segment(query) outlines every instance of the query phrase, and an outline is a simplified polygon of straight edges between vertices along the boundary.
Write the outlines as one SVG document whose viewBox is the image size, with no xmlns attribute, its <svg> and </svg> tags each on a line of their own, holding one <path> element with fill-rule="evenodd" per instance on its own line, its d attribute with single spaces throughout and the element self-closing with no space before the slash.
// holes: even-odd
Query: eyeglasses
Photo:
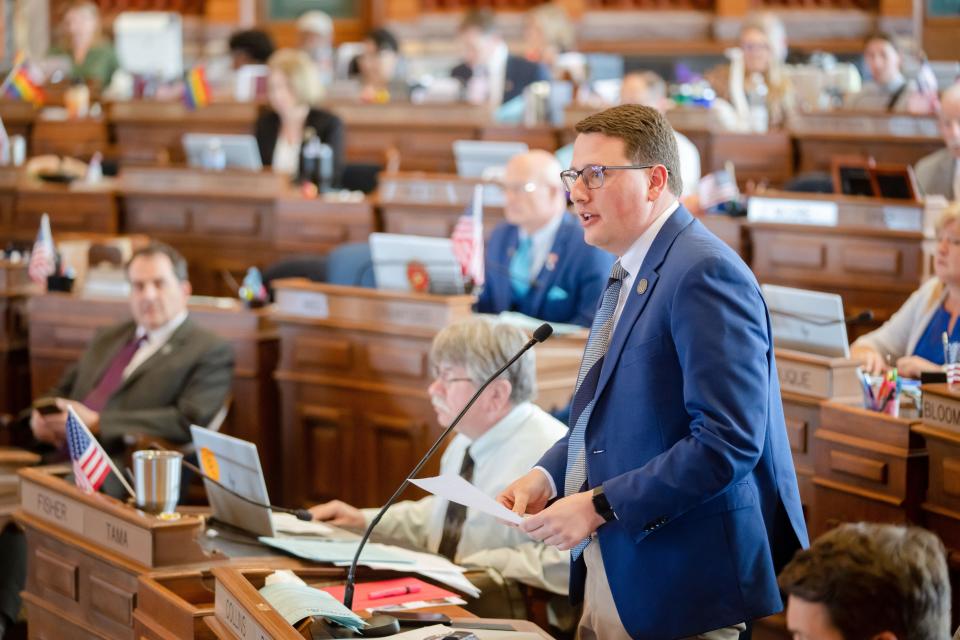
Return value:
<svg viewBox="0 0 960 640">
<path fill-rule="evenodd" d="M 936 236 L 936 240 L 937 244 L 939 244 L 946 241 L 950 247 L 960 247 L 960 238 L 942 233 Z"/>
<path fill-rule="evenodd" d="M 437 368 L 432 368 L 432 377 L 436 380 L 441 381 L 445 386 L 457 382 L 473 382 L 473 379 L 469 377 L 455 377 L 453 373 L 450 369 L 445 369 L 441 370 Z"/>
<path fill-rule="evenodd" d="M 500 186 L 505 193 L 531 193 L 537 190 L 537 184 L 534 182 L 528 182 L 520 184 L 516 183 L 503 182 Z"/>
<path fill-rule="evenodd" d="M 582 176 L 584 183 L 588 189 L 597 189 L 603 186 L 605 172 L 611 170 L 648 169 L 658 165 L 619 166 L 589 165 L 580 170 L 568 169 L 560 173 L 561 180 L 567 192 L 572 192 L 577 179 Z"/>
</svg>

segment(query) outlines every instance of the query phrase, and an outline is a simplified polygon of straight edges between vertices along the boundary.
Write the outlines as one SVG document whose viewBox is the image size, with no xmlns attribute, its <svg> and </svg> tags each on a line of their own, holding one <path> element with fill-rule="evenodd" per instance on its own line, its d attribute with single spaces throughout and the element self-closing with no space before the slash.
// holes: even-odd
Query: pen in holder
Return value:
<svg viewBox="0 0 960 640">
<path fill-rule="evenodd" d="M 892 369 L 886 374 L 875 376 L 867 374 L 858 367 L 857 372 L 862 387 L 864 407 L 869 410 L 884 413 L 893 417 L 899 417 L 900 399 L 902 384 L 896 369 Z"/>
<path fill-rule="evenodd" d="M 951 388 L 957 388 L 960 384 L 960 342 L 950 342 L 947 333 L 943 332 L 944 368 L 948 383 Z"/>
</svg>

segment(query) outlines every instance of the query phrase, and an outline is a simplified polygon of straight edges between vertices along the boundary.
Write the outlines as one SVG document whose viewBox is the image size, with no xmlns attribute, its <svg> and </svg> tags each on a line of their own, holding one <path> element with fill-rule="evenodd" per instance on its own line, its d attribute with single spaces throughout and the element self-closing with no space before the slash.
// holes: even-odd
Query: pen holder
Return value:
<svg viewBox="0 0 960 640">
<path fill-rule="evenodd" d="M 861 371 L 860 375 L 862 384 L 863 406 L 868 410 L 883 413 L 895 417 L 899 417 L 901 388 L 899 382 L 887 380 L 885 376 L 873 376 L 865 374 Z"/>
</svg>

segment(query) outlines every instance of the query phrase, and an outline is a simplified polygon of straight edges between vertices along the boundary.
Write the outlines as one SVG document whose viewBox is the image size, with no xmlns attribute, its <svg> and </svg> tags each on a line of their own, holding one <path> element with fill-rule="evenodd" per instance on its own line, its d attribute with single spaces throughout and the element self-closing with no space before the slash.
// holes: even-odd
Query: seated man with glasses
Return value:
<svg viewBox="0 0 960 640">
<path fill-rule="evenodd" d="M 563 596 L 567 593 L 569 554 L 530 539 L 526 534 L 489 516 L 431 495 L 418 501 L 404 501 L 391 506 L 377 527 L 376 534 L 445 556 L 460 565 L 484 568 L 497 585 L 507 578 Z M 504 489 L 512 478 L 528 468 L 567 431 L 564 425 L 532 403 L 536 390 L 535 352 L 530 351 L 487 387 L 458 426 L 443 455 L 440 466 L 441 473 L 462 475 L 490 497 Z M 448 427 L 482 383 L 527 342 L 527 335 L 517 327 L 488 318 L 475 317 L 450 325 L 435 336 L 430 355 L 435 377 L 428 390 L 440 427 Z M 377 508 L 361 510 L 337 500 L 312 507 L 313 518 L 339 526 L 363 529 L 375 516 Z M 481 615 L 507 615 L 511 612 L 493 609 L 483 598 L 496 596 L 496 589 L 481 589 L 485 595 L 467 608 Z"/>
<path fill-rule="evenodd" d="M 935 225 L 937 242 L 934 257 L 934 277 L 919 287 L 897 311 L 879 328 L 857 339 L 851 346 L 851 358 L 860 361 L 869 372 L 879 374 L 895 364 L 901 376 L 916 378 L 923 372 L 941 371 L 945 362 L 944 335 L 948 342 L 960 342 L 960 323 L 956 322 L 960 314 L 960 202 L 955 202 L 942 212 Z"/>
<path fill-rule="evenodd" d="M 552 155 L 544 151 L 536 150 L 513 157 L 506 166 L 503 187 L 505 194 L 504 213 L 506 220 L 494 230 L 486 249 L 485 284 L 478 300 L 477 311 L 485 313 L 498 313 L 506 310 L 517 311 L 545 321 L 571 323 L 589 327 L 613 260 L 612 255 L 584 243 L 583 231 L 575 217 L 566 211 L 566 195 L 560 180 L 560 165 Z"/>
</svg>

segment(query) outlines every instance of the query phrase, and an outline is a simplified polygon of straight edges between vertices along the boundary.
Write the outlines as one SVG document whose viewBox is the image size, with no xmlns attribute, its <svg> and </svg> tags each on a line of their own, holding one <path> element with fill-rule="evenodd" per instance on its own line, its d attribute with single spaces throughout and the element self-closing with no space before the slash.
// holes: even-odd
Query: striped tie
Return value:
<svg viewBox="0 0 960 640">
<path fill-rule="evenodd" d="M 614 317 L 618 302 L 623 280 L 628 275 L 618 260 L 612 268 L 606 289 L 599 309 L 594 318 L 579 372 L 571 410 L 571 422 L 574 426 L 568 440 L 568 450 L 564 492 L 565 496 L 573 495 L 581 490 L 586 481 L 585 448 L 585 430 L 590 418 L 594 404 L 593 397 L 596 391 L 603 360 L 609 346 L 614 323 Z M 576 560 L 590 541 L 587 537 L 571 551 L 572 559 Z"/>
</svg>

